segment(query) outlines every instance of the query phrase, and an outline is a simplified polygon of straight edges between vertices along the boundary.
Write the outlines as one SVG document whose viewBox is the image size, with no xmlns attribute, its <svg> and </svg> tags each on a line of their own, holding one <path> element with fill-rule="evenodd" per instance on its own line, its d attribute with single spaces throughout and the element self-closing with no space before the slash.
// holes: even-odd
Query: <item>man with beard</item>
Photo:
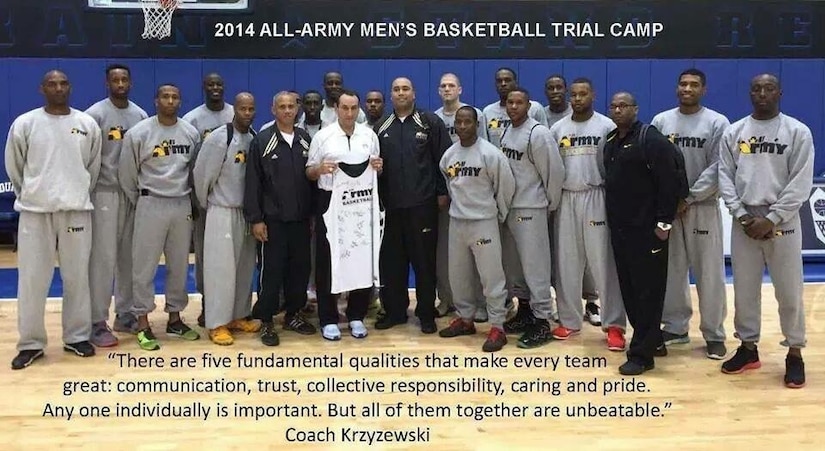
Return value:
<svg viewBox="0 0 825 451">
<path fill-rule="evenodd" d="M 367 125 L 370 127 L 374 127 L 384 117 L 385 105 L 384 95 L 381 91 L 375 90 L 370 90 L 365 97 L 365 103 L 367 111 Z"/>
<path fill-rule="evenodd" d="M 233 122 L 212 131 L 202 144 L 193 172 L 193 181 L 196 194 L 201 206 L 206 212 L 204 255 L 205 295 L 211 300 L 210 307 L 205 313 L 205 323 L 211 340 L 218 345 L 229 345 L 233 343 L 232 331 L 257 332 L 261 325 L 245 319 L 250 313 L 252 275 L 255 267 L 255 239 L 249 233 L 249 226 L 243 215 L 243 204 L 247 155 L 254 135 L 250 127 L 255 115 L 254 97 L 248 93 L 240 93 L 235 97 Z"/>
<path fill-rule="evenodd" d="M 563 118 L 571 116 L 573 111 L 567 99 L 567 87 L 565 78 L 559 74 L 552 74 L 545 80 L 545 95 L 548 100 L 548 105 L 545 110 L 549 129 L 556 123 Z M 597 303 L 599 297 L 590 271 L 587 267 L 584 273 L 582 298 L 586 300 L 584 312 L 584 320 L 597 327 L 601 325 L 600 309 Z M 548 220 L 553 266 L 556 267 L 559 263 L 553 244 L 555 216 L 555 212 L 549 212 Z M 556 286 L 556 274 L 554 270 L 551 276 L 552 286 Z"/>
<path fill-rule="evenodd" d="M 580 333 L 583 320 L 582 297 L 582 283 L 585 271 L 589 268 L 597 290 L 602 296 L 602 330 L 606 332 L 608 349 L 614 351 L 624 350 L 626 342 L 624 336 L 626 321 L 623 302 L 619 292 L 619 286 L 606 218 L 604 180 L 603 151 L 608 134 L 616 127 L 612 120 L 592 110 L 595 96 L 590 80 L 578 77 L 570 86 L 572 115 L 559 120 L 551 129 L 554 151 L 560 153 L 565 165 L 565 175 L 561 200 L 556 214 L 555 235 L 553 240 L 557 245 L 557 300 L 560 325 L 553 332 L 554 339 L 565 340 Z"/>
<path fill-rule="evenodd" d="M 688 273 L 691 269 L 696 279 L 701 319 L 700 329 L 706 342 L 706 357 L 719 360 L 726 356 L 724 323 L 727 307 L 723 250 L 722 219 L 718 201 L 718 172 L 719 146 L 723 133 L 730 124 L 724 116 L 702 105 L 701 101 L 706 92 L 706 78 L 704 73 L 696 69 L 687 69 L 679 75 L 677 90 L 679 106 L 656 115 L 651 123 L 682 151 L 685 161 L 690 193 L 686 200 L 681 198 L 669 237 L 668 278 L 662 321 L 662 334 L 665 345 L 690 342 L 688 333 L 692 310 Z"/>
<path fill-rule="evenodd" d="M 102 130 L 101 169 L 99 178 L 92 194 L 92 201 L 95 207 L 92 213 L 92 244 L 90 260 L 90 284 L 92 303 L 92 329 L 91 342 L 98 347 L 117 346 L 118 340 L 107 325 L 113 292 L 113 281 L 115 286 L 115 312 L 114 331 L 135 333 L 136 320 L 130 312 L 133 303 L 132 282 L 132 239 L 134 223 L 134 205 L 130 204 L 120 188 L 117 176 L 123 139 L 127 131 L 148 116 L 144 110 L 129 100 L 131 84 L 131 74 L 128 66 L 113 64 L 106 68 L 106 79 L 109 96 L 91 106 L 86 112 L 95 119 Z"/>
<path fill-rule="evenodd" d="M 520 300 L 518 314 L 503 324 L 503 332 L 523 334 L 518 341 L 519 348 L 532 348 L 541 346 L 552 340 L 552 330 L 549 322 L 554 313 L 551 290 L 550 275 L 552 269 L 547 221 L 547 211 L 554 211 L 558 207 L 565 173 L 564 166 L 559 153 L 551 143 L 552 138 L 548 129 L 534 119 L 527 117 L 530 105 L 529 94 L 525 89 L 515 87 L 507 96 L 507 110 L 511 123 L 505 130 L 501 140 L 501 150 L 508 160 L 516 182 L 516 190 L 510 208 L 510 212 L 501 230 L 503 247 L 510 246 L 509 253 L 518 257 L 520 264 L 517 268 L 511 267 L 504 268 L 510 286 L 527 286 L 529 291 L 529 305 Z M 523 272 L 515 271 L 523 268 Z"/>
<path fill-rule="evenodd" d="M 323 84 L 326 97 L 324 101 L 323 109 L 321 111 L 321 128 L 336 123 L 337 119 L 336 103 L 338 98 L 343 90 L 344 78 L 339 72 L 327 72 L 323 78 Z M 358 123 L 367 123 L 367 118 L 363 110 L 359 108 L 359 112 L 356 121 Z"/>
<path fill-rule="evenodd" d="M 16 197 L 13 209 L 19 212 L 18 295 L 17 310 L 19 338 L 17 345 L 18 355 L 12 360 L 11 368 L 19 371 L 43 356 L 48 341 L 44 315 L 49 287 L 53 278 L 55 257 L 59 263 L 63 285 L 62 318 L 64 351 L 83 357 L 95 356 L 95 348 L 88 342 L 91 332 L 89 269 L 92 235 L 91 211 L 94 207 L 90 194 L 97 180 L 101 164 L 101 130 L 92 117 L 69 106 L 71 86 L 64 72 L 53 70 L 44 75 L 39 89 L 45 100 L 45 106 L 30 111 L 16 118 L 9 130 L 5 152 L 5 166 Z"/>
<path fill-rule="evenodd" d="M 439 237 L 437 249 L 437 286 L 438 298 L 440 302 L 437 308 L 437 314 L 440 318 L 455 310 L 450 286 L 449 273 L 448 238 L 450 217 L 448 210 L 441 210 L 439 214 Z M 453 143 L 457 142 L 459 138 L 454 123 L 457 110 L 466 104 L 460 101 L 462 90 L 459 78 L 455 74 L 445 73 L 441 78 L 438 89 L 439 94 L 442 100 L 442 107 L 434 112 L 442 119 Z M 488 318 L 486 304 L 480 282 L 475 276 L 475 285 L 477 289 L 476 298 L 479 302 L 479 307 L 476 311 L 474 319 L 478 322 L 486 322 Z M 486 127 L 481 124 L 476 127 L 478 137 L 486 140 Z M 482 117 L 482 112 L 475 107 L 477 119 Z"/>
<path fill-rule="evenodd" d="M 375 131 L 378 135 L 383 163 L 383 172 L 379 180 L 379 192 L 386 211 L 385 226 L 380 257 L 380 272 L 384 285 L 381 290 L 381 300 L 386 315 L 376 322 L 375 329 L 386 329 L 406 323 L 409 304 L 408 284 L 409 268 L 411 263 L 415 272 L 416 298 L 417 302 L 416 315 L 420 320 L 422 333 L 435 333 L 436 257 L 439 209 L 446 209 L 448 205 L 446 183 L 438 168 L 443 153 L 452 143 L 442 120 L 434 114 L 418 109 L 415 105 L 415 92 L 409 79 L 401 77 L 392 81 L 392 95 L 393 111 Z"/>
<path fill-rule="evenodd" d="M 203 88 L 206 99 L 205 103 L 185 114 L 182 119 L 192 125 L 199 133 L 201 143 L 211 131 L 232 121 L 234 113 L 233 106 L 224 101 L 224 81 L 218 73 L 210 73 L 203 78 Z M 193 237 L 195 256 L 195 268 L 196 290 L 202 295 L 204 294 L 203 281 L 203 242 L 205 230 L 205 210 L 202 210 L 193 192 L 192 194 L 193 214 Z M 198 319 L 198 324 L 204 328 L 204 316 L 207 300 L 203 296 L 201 313 Z"/>
<path fill-rule="evenodd" d="M 296 107 L 294 96 L 284 90 L 275 96 L 272 104 L 277 124 L 262 131 L 251 142 L 245 176 L 244 215 L 251 227 L 253 236 L 262 244 L 259 256 L 261 268 L 259 297 L 251 313 L 254 318 L 262 321 L 261 342 L 267 346 L 276 346 L 281 342 L 275 329 L 273 317 L 279 312 L 279 296 L 283 286 L 284 301 L 284 329 L 311 336 L 317 330 L 299 312 L 307 303 L 307 289 L 311 269 L 310 256 L 310 220 L 312 213 L 313 186 L 304 174 L 311 139 L 306 131 L 294 126 Z"/>
<path fill-rule="evenodd" d="M 439 167 L 446 179 L 451 197 L 449 212 L 452 218 L 450 225 L 449 244 L 452 261 L 450 268 L 452 285 L 459 317 L 453 320 L 448 327 L 438 333 L 445 338 L 475 334 L 476 330 L 473 321 L 479 308 L 489 310 L 492 327 L 481 349 L 486 352 L 500 351 L 508 341 L 502 329 L 506 313 L 505 301 L 506 297 L 505 278 L 502 263 L 499 226 L 508 216 L 512 199 L 516 189 L 516 183 L 507 159 L 499 149 L 477 136 L 478 120 L 477 110 L 470 106 L 461 106 L 455 114 L 455 126 L 459 141 L 451 146 L 441 159 Z M 479 278 L 486 301 L 482 307 L 477 301 L 478 291 L 475 285 Z"/>
<path fill-rule="evenodd" d="M 733 357 L 722 365 L 722 373 L 735 374 L 761 367 L 757 347 L 760 336 L 762 277 L 766 264 L 770 275 L 779 307 L 780 328 L 785 339 L 780 344 L 789 348 L 785 363 L 784 384 L 791 389 L 805 386 L 805 369 L 800 349 L 806 346 L 805 315 L 803 303 L 802 239 L 799 210 L 811 194 L 815 151 L 811 132 L 808 126 L 780 112 L 781 84 L 774 75 L 764 74 L 752 78 L 750 91 L 753 113 L 732 124 L 723 137 L 720 154 L 719 186 L 723 198 L 735 221 L 732 226 L 731 243 L 735 298 L 735 335 L 743 342 Z"/>
<path fill-rule="evenodd" d="M 301 128 L 305 129 L 312 138 L 321 129 L 321 117 L 320 115 L 323 102 L 322 96 L 318 91 L 312 90 L 308 90 L 304 95 L 303 100 L 304 120 Z"/>
<path fill-rule="evenodd" d="M 125 194 L 136 207 L 134 231 L 133 266 L 134 301 L 133 312 L 138 318 L 137 344 L 144 350 L 158 350 L 160 346 L 149 324 L 148 315 L 156 309 L 154 281 L 161 253 L 165 256 L 166 276 L 165 311 L 169 314 L 166 333 L 188 340 L 198 340 L 199 334 L 182 321 L 180 314 L 189 305 L 186 284 L 189 263 L 188 258 L 192 235 L 191 219 L 193 210 L 190 177 L 192 161 L 200 136 L 194 127 L 177 116 L 181 102 L 180 91 L 175 85 L 165 84 L 158 87 L 155 100 L 157 115 L 141 121 L 126 135 L 119 166 L 119 183 Z"/>
<path fill-rule="evenodd" d="M 662 347 L 660 325 L 666 286 L 668 258 L 668 238 L 678 201 L 678 172 L 674 153 L 679 151 L 654 127 L 645 127 L 637 120 L 638 108 L 632 94 L 620 92 L 613 96 L 609 108 L 616 127 L 608 136 L 604 151 L 605 181 L 608 221 L 624 305 L 634 333 L 627 354 L 627 361 L 618 368 L 621 375 L 639 375 L 654 368 L 654 357 Z M 612 291 L 603 291 L 606 300 L 610 300 Z"/>
</svg>

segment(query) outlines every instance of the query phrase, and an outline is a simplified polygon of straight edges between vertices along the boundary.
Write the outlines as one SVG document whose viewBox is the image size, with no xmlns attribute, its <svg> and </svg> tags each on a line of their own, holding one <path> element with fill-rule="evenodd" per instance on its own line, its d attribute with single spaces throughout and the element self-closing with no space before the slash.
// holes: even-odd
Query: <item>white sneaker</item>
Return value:
<svg viewBox="0 0 825 451">
<path fill-rule="evenodd" d="M 368 332 L 363 322 L 357 320 L 349 322 L 350 332 L 353 337 L 359 339 L 367 337 Z"/>
<path fill-rule="evenodd" d="M 340 330 L 336 324 L 330 324 L 325 326 L 324 326 L 322 330 L 322 334 L 323 338 L 332 341 L 337 341 L 341 339 L 341 334 Z"/>
</svg>

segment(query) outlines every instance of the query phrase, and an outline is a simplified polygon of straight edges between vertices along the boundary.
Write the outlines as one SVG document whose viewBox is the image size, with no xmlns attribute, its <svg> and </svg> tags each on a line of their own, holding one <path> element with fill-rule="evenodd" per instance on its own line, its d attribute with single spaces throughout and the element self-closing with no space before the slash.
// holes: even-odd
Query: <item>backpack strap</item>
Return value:
<svg viewBox="0 0 825 451">
<path fill-rule="evenodd" d="M 529 133 L 528 136 L 528 141 L 526 153 L 527 153 L 529 161 L 532 163 L 530 164 L 535 164 L 533 157 L 531 143 L 531 139 L 534 129 L 538 126 L 542 124 L 538 123 L 531 128 Z"/>
</svg>

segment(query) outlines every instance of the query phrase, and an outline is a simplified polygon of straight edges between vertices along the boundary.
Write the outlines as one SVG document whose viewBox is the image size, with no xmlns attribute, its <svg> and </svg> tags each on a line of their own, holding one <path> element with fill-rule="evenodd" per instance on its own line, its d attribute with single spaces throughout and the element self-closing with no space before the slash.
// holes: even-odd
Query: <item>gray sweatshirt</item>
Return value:
<svg viewBox="0 0 825 451">
<path fill-rule="evenodd" d="M 683 114 L 676 108 L 660 113 L 654 117 L 651 123 L 655 127 L 672 142 L 680 148 L 684 156 L 686 173 L 690 189 L 690 193 L 686 200 L 688 204 L 701 202 L 716 203 L 718 199 L 718 173 L 719 145 L 724 132 L 730 124 L 726 117 L 713 110 L 703 107 L 696 113 L 688 115 Z"/>
<path fill-rule="evenodd" d="M 250 133 L 243 133 L 235 129 L 233 135 L 232 141 L 227 148 L 226 142 L 228 129 L 224 126 L 214 130 L 203 142 L 193 172 L 193 181 L 198 201 L 203 208 L 207 209 L 209 204 L 227 208 L 243 208 L 245 183 L 246 159 L 250 144 L 254 136 Z"/>
<path fill-rule="evenodd" d="M 604 173 L 603 154 L 606 137 L 615 127 L 615 122 L 600 113 L 595 112 L 591 118 L 583 122 L 572 121 L 572 116 L 568 116 L 561 119 L 550 129 L 552 149 L 560 154 L 564 163 L 565 173 L 563 189 L 570 191 L 583 191 L 604 185 Z"/>
<path fill-rule="evenodd" d="M 233 105 L 225 102 L 223 110 L 219 111 L 211 111 L 204 103 L 184 115 L 182 119 L 194 126 L 200 136 L 201 141 L 213 130 L 228 123 L 232 122 L 234 115 Z"/>
<path fill-rule="evenodd" d="M 506 110 L 506 106 L 501 105 L 499 101 L 486 106 L 483 110 L 483 124 L 486 124 L 487 140 L 496 146 L 500 146 L 500 140 L 504 130 L 511 122 Z M 544 112 L 544 108 L 537 102 L 531 100 L 527 115 L 547 127 L 547 119 Z"/>
<path fill-rule="evenodd" d="M 553 150 L 549 130 L 532 118 L 528 117 L 520 126 L 515 127 L 511 125 L 506 128 L 501 141 L 501 151 L 508 160 L 516 181 L 516 192 L 513 199 L 512 208 L 547 208 L 553 212 L 558 206 L 560 201 L 562 185 L 564 181 L 564 166 L 558 152 Z"/>
<path fill-rule="evenodd" d="M 746 206 L 769 207 L 768 219 L 775 224 L 791 220 L 811 194 L 813 179 L 814 147 L 811 131 L 807 126 L 796 119 L 781 113 L 771 120 L 756 120 L 748 116 L 732 124 L 724 134 L 720 151 L 719 188 L 727 207 L 735 219 L 747 214 Z"/>
<path fill-rule="evenodd" d="M 463 147 L 460 142 L 455 143 L 445 151 L 439 165 L 440 169 L 446 180 L 451 202 L 449 210 L 449 216 L 457 219 L 476 220 L 497 218 L 499 222 L 504 222 L 509 212 L 515 191 L 515 180 L 507 160 L 497 148 L 485 140 L 479 138 L 471 147 Z"/>
<path fill-rule="evenodd" d="M 93 210 L 90 194 L 98 179 L 101 162 L 101 135 L 100 128 L 92 117 L 71 107 L 69 115 L 53 115 L 46 112 L 44 108 L 39 108 L 20 115 L 12 124 L 8 134 L 5 152 L 5 167 L 16 196 L 14 209 L 19 212 L 50 213 L 61 211 L 88 211 Z"/>
<path fill-rule="evenodd" d="M 547 124 L 548 128 L 552 127 L 558 121 L 565 117 L 568 117 L 572 115 L 572 108 L 568 102 L 566 109 L 560 113 L 556 113 L 550 110 L 549 106 L 544 107 L 544 111 L 547 118 Z"/>
<path fill-rule="evenodd" d="M 455 120 L 455 112 L 448 114 L 444 112 L 443 106 L 433 113 L 441 118 L 445 125 L 453 143 L 459 142 L 459 138 L 456 132 L 454 124 Z M 479 119 L 477 134 L 478 137 L 487 140 L 487 130 L 483 120 L 483 113 L 477 108 L 473 108 L 475 109 Z M 459 102 L 459 108 L 468 105 L 462 102 Z"/>
<path fill-rule="evenodd" d="M 130 130 L 126 137 L 121 155 L 119 170 L 119 179 L 121 187 L 132 203 L 136 203 L 141 190 L 147 190 L 150 195 L 170 198 L 187 196 L 191 192 L 190 181 L 190 162 L 194 156 L 195 147 L 199 141 L 199 135 L 196 129 L 186 121 L 178 120 L 173 126 L 165 126 L 159 123 L 156 115 L 142 121 Z"/>
<path fill-rule="evenodd" d="M 119 189 L 119 184 L 117 176 L 119 163 L 123 140 L 127 131 L 139 122 L 148 117 L 147 112 L 129 100 L 128 106 L 122 109 L 115 106 L 110 99 L 106 98 L 92 105 L 85 112 L 94 118 L 102 132 L 101 169 L 96 188 Z"/>
</svg>

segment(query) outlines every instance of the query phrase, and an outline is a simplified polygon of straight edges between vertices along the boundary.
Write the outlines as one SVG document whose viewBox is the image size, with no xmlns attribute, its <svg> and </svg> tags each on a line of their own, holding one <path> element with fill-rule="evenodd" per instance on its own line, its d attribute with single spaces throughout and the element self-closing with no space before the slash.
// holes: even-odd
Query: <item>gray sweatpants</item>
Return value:
<svg viewBox="0 0 825 451">
<path fill-rule="evenodd" d="M 540 319 L 549 319 L 553 313 L 553 308 L 550 277 L 552 269 L 546 209 L 510 209 L 505 225 L 501 228 L 502 236 L 502 252 L 516 255 L 519 264 L 517 268 L 504 266 L 505 274 L 510 286 L 516 287 L 523 286 L 528 286 L 527 296 L 517 296 L 523 299 L 530 299 L 530 305 L 534 315 Z"/>
<path fill-rule="evenodd" d="M 554 244 L 555 238 L 555 211 L 548 213 L 548 233 L 551 251 L 551 258 L 553 271 L 551 271 L 551 284 L 554 288 L 557 285 L 555 268 L 557 268 L 559 263 L 558 259 L 557 248 Z M 592 275 L 590 273 L 589 268 L 586 267 L 583 279 L 583 287 L 582 298 L 589 302 L 595 303 L 599 298 Z"/>
<path fill-rule="evenodd" d="M 803 300 L 802 239 L 799 216 L 797 213 L 790 221 L 778 224 L 775 228 L 776 234 L 772 239 L 764 241 L 750 239 L 735 219 L 732 224 L 731 249 L 735 296 L 734 305 L 735 309 L 734 322 L 736 337 L 745 342 L 759 342 L 761 329 L 761 292 L 763 275 L 766 264 L 772 281 L 779 310 L 781 332 L 785 338 L 780 345 L 798 348 L 806 347 L 806 333 Z M 768 210 L 748 207 L 748 211 L 755 216 L 764 216 Z"/>
<path fill-rule="evenodd" d="M 600 187 L 582 191 L 573 191 L 563 190 L 559 208 L 556 213 L 556 228 L 554 240 L 557 244 L 559 264 L 557 271 L 557 299 L 560 321 L 563 326 L 573 330 L 581 330 L 583 319 L 582 287 L 585 271 L 589 269 L 596 289 L 601 296 L 601 311 L 602 329 L 606 330 L 610 327 L 626 328 L 626 317 L 617 274 L 606 216 L 605 198 L 604 189 Z"/>
<path fill-rule="evenodd" d="M 446 302 L 447 305 L 454 305 L 450 279 L 450 265 L 451 261 L 449 255 L 449 233 L 451 220 L 448 210 L 439 210 L 439 231 L 437 247 L 437 296 L 440 302 Z M 478 309 L 486 309 L 486 301 L 480 279 L 477 272 L 473 276 L 472 281 L 474 288 L 475 297 Z"/>
<path fill-rule="evenodd" d="M 120 190 L 106 189 L 97 189 L 92 194 L 92 201 L 95 207 L 91 214 L 93 236 L 89 266 L 89 273 L 91 296 L 92 324 L 108 321 L 114 285 L 115 301 L 115 313 L 119 315 L 130 313 L 133 302 L 132 287 L 132 240 L 134 221 L 134 211 L 126 197 Z"/>
<path fill-rule="evenodd" d="M 192 239 L 195 257 L 195 275 L 196 289 L 199 293 L 204 294 L 204 244 L 206 215 L 206 211 L 197 207 L 199 210 L 197 217 L 192 223 Z"/>
<path fill-rule="evenodd" d="M 712 342 L 725 342 L 726 336 L 723 324 L 727 313 L 721 212 L 717 202 L 707 202 L 691 206 L 682 217 L 675 220 L 669 238 L 667 286 L 662 321 L 664 331 L 679 335 L 688 333 L 690 320 L 693 312 L 689 287 L 688 270 L 692 270 L 696 283 L 699 299 L 699 308 L 701 319 L 700 330 L 705 340 Z"/>
<path fill-rule="evenodd" d="M 251 313 L 251 301 L 252 277 L 255 265 L 255 257 L 256 243 L 244 218 L 242 208 L 228 208 L 210 205 L 206 215 L 204 257 L 204 295 L 210 300 L 209 307 L 205 313 L 205 325 L 209 330 L 227 324 L 236 319 L 243 318 Z"/>
<path fill-rule="evenodd" d="M 150 314 L 155 308 L 155 286 L 154 281 L 161 254 L 165 257 L 166 280 L 165 285 L 165 313 L 182 312 L 188 304 L 188 297 L 186 289 L 189 249 L 192 237 L 191 203 L 188 197 L 170 198 L 163 198 L 151 196 L 140 196 L 137 202 L 135 217 L 133 255 L 133 275 L 134 297 L 133 313 L 137 316 Z"/>
<path fill-rule="evenodd" d="M 495 218 L 482 220 L 466 220 L 451 218 L 449 232 L 449 250 L 450 258 L 449 275 L 454 304 L 460 317 L 468 320 L 472 320 L 478 307 L 477 296 L 474 280 L 477 271 L 486 301 L 486 307 L 491 326 L 501 328 L 506 318 L 505 302 L 507 297 L 504 272 L 502 264 L 502 252 L 498 222 Z"/>
<path fill-rule="evenodd" d="M 89 340 L 91 333 L 91 310 L 89 280 L 89 262 L 92 239 L 92 224 L 90 211 L 73 211 L 71 212 L 41 213 L 20 212 L 18 226 L 18 323 L 19 339 L 16 350 L 44 350 L 47 345 L 47 334 L 44 315 L 47 297 L 54 273 L 54 264 L 57 257 L 63 285 L 62 316 L 63 343 L 72 344 Z"/>
<path fill-rule="evenodd" d="M 505 269 L 507 278 L 506 285 L 509 299 L 515 297 L 519 299 L 530 299 L 530 291 L 526 283 L 520 257 L 517 251 L 518 247 L 512 234 L 506 226 L 502 225 L 501 234 L 503 265 Z M 514 213 L 510 212 L 508 217 Z"/>
</svg>

